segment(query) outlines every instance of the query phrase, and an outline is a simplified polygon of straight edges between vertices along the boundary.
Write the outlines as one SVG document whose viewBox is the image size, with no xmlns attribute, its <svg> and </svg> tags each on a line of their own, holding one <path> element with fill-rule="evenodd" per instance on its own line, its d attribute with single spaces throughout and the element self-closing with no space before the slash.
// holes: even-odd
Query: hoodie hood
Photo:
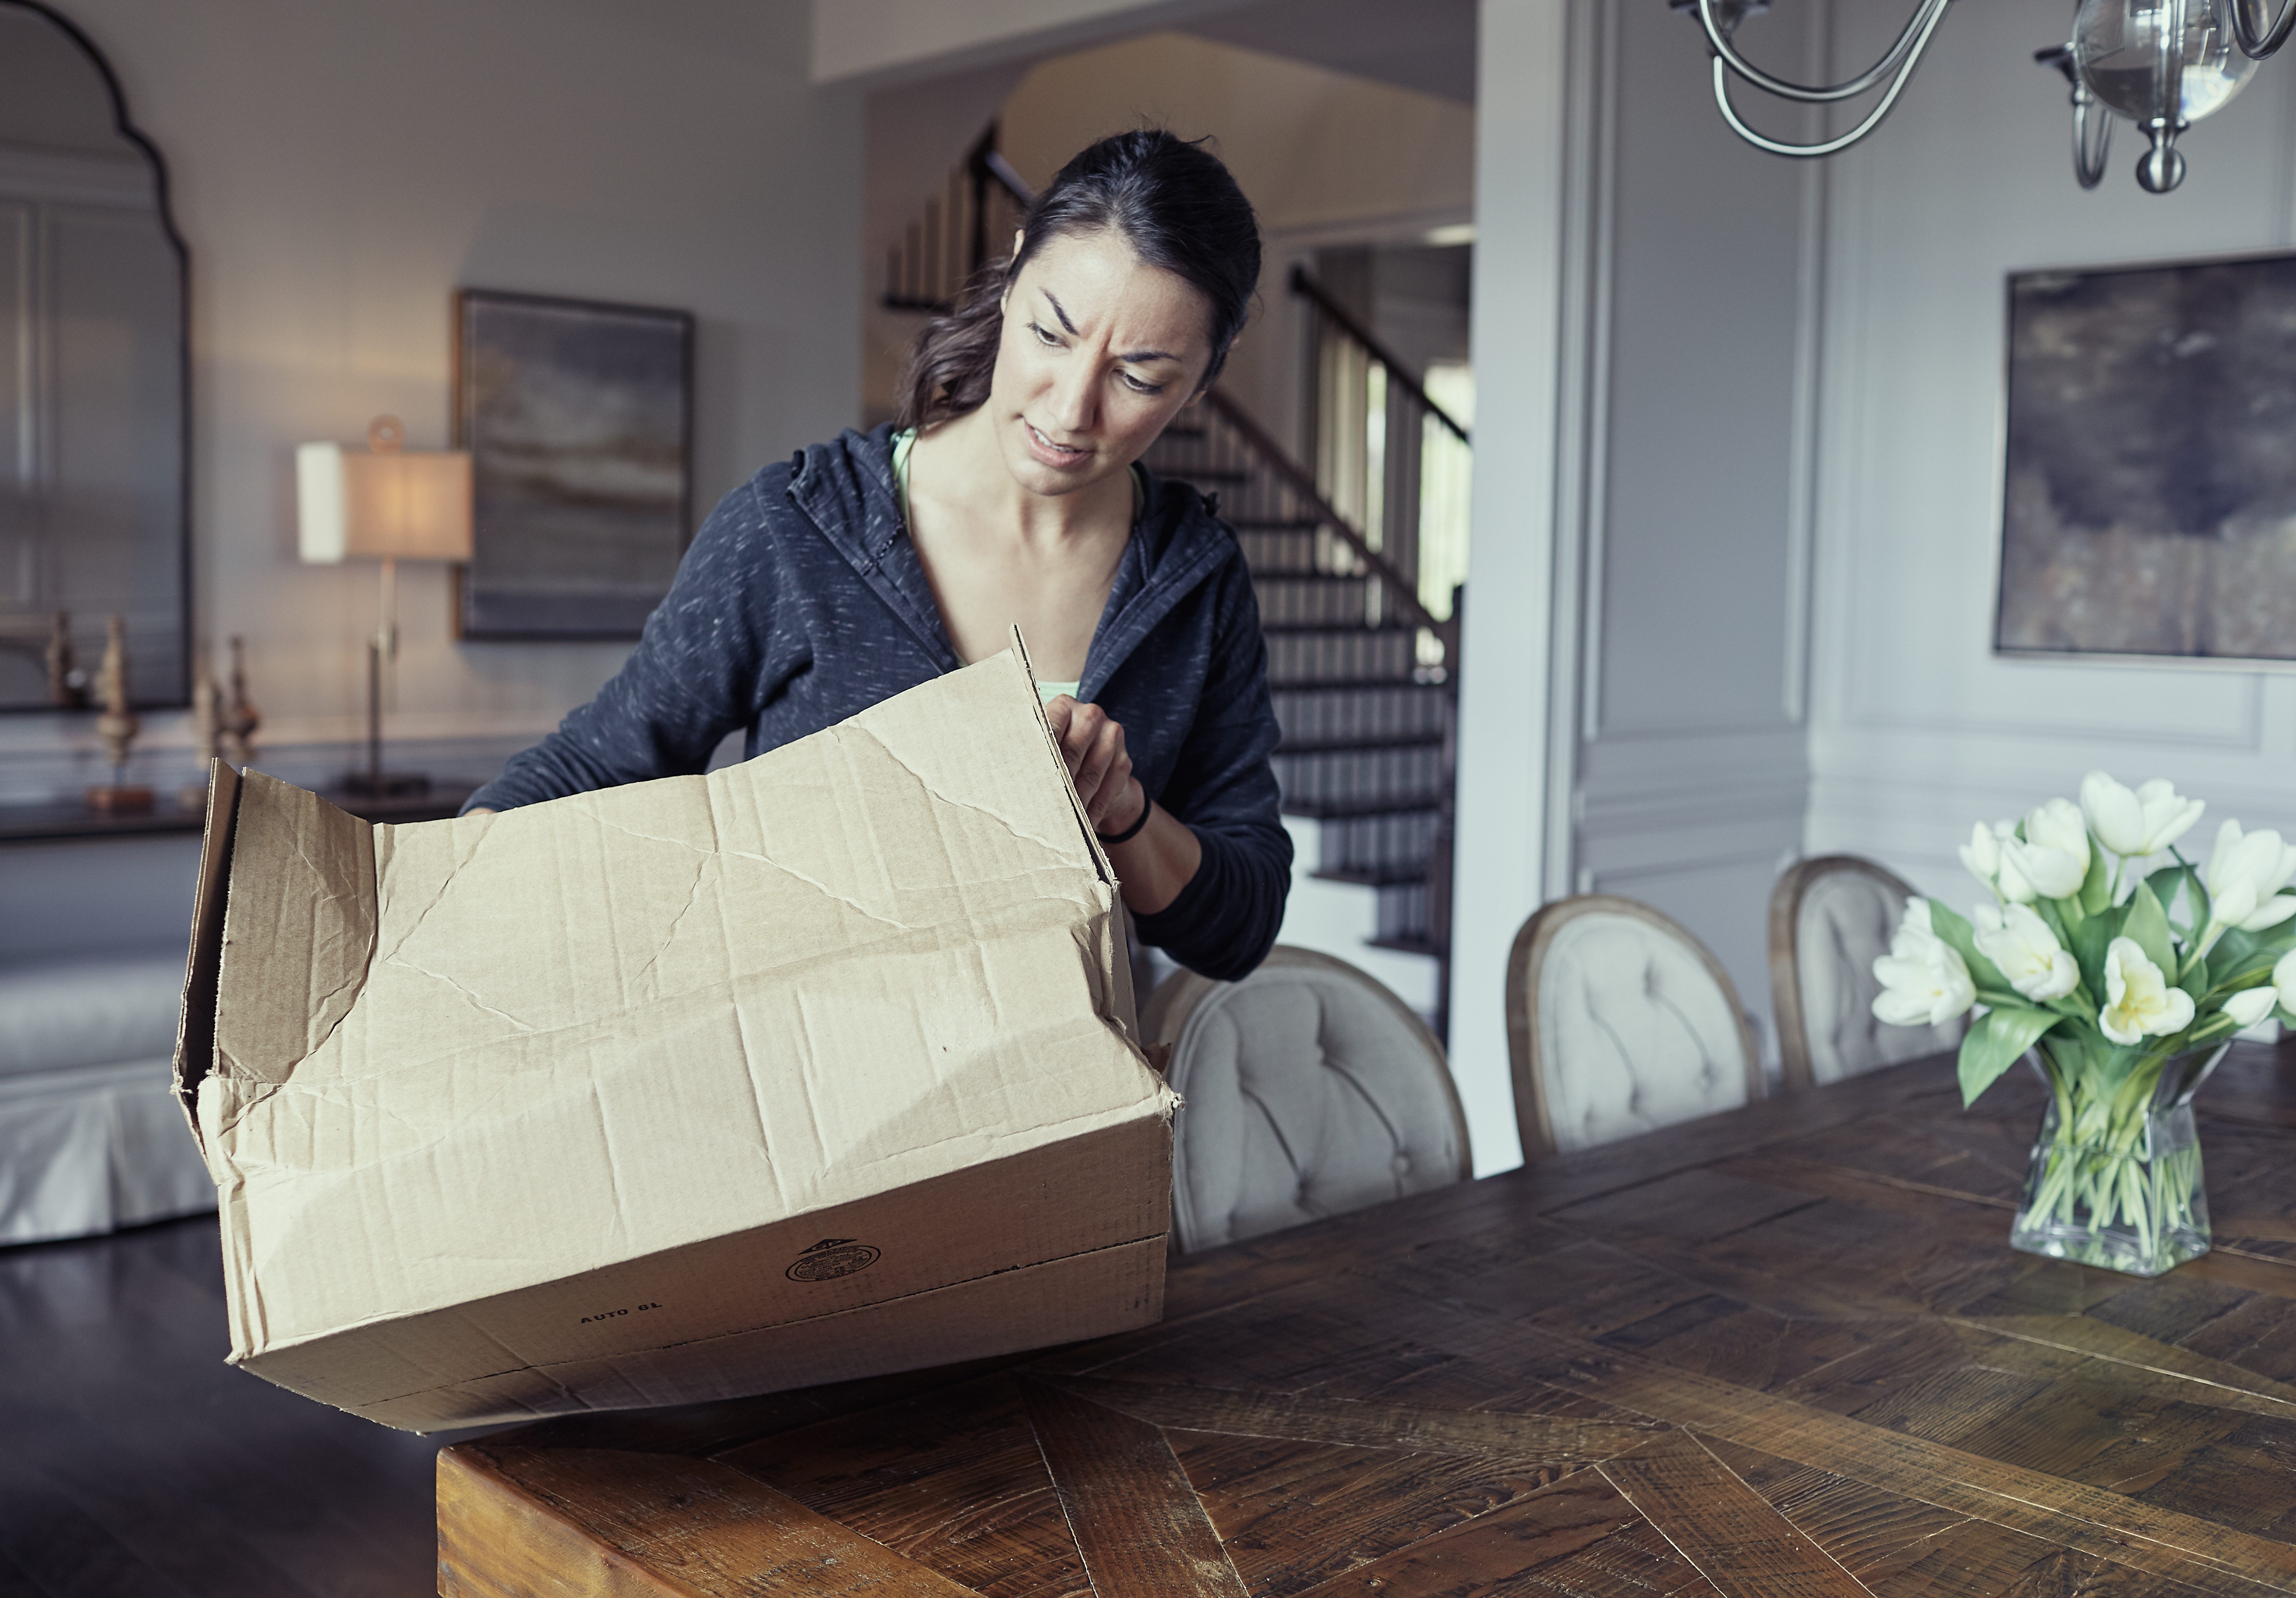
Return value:
<svg viewBox="0 0 2296 1598">
<path fill-rule="evenodd" d="M 889 422 L 865 434 L 849 429 L 833 440 L 809 447 L 792 458 L 787 497 L 949 672 L 959 667 L 926 576 L 910 539 L 891 463 L 892 427 Z M 1234 536 L 1194 488 L 1141 469 L 1146 492 L 1088 651 L 1078 696 L 1090 702 L 1128 656 L 1189 593 L 1242 553 Z"/>
</svg>

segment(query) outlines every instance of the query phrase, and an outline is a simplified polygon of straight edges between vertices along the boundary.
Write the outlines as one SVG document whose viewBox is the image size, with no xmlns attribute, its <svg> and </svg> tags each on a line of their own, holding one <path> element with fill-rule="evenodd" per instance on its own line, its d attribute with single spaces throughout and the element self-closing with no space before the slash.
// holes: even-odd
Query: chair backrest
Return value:
<svg viewBox="0 0 2296 1598">
<path fill-rule="evenodd" d="M 1728 975 L 1702 943 L 1671 919 L 1639 902 L 1607 895 L 1586 895 L 1551 903 L 1535 913 L 1519 931 L 1509 957 L 1506 1003 L 1517 1117 L 1526 1158 L 1590 1147 L 1744 1104 L 1763 1095 L 1761 1068 L 1752 1035 Z"/>
<path fill-rule="evenodd" d="M 1874 959 L 1887 952 L 1913 889 L 1877 863 L 1852 856 L 1827 856 L 1798 862 L 1781 875 L 1771 896 L 1768 939 L 1773 996 L 1785 1084 L 1795 1089 L 1824 1085 L 1897 1062 L 1955 1048 L 1963 1033 L 1961 1021 L 1937 1028 L 1904 1028 L 1882 1024 L 1871 1011 L 1881 985 L 1872 972 Z"/>
<path fill-rule="evenodd" d="M 1440 1045 L 1419 1018 L 1383 985 L 1344 961 L 1280 945 L 1255 971 L 1238 983 L 1220 983 L 1184 970 L 1160 983 L 1142 1014 L 1145 1043 L 1171 1045 L 1168 1079 L 1185 1102 L 1175 1124 L 1174 1232 L 1184 1252 L 1210 1248 L 1454 1183 L 1472 1175 L 1464 1117 Z"/>
</svg>

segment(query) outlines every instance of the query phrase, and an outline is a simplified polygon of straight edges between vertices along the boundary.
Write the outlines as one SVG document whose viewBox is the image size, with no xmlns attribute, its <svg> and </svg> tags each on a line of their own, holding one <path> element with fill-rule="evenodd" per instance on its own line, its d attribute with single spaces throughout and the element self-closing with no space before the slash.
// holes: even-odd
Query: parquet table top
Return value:
<svg viewBox="0 0 2296 1598">
<path fill-rule="evenodd" d="M 2042 1102 L 2021 1075 L 1964 1113 L 1948 1060 L 1932 1060 L 1174 1263 L 1161 1324 L 1118 1337 L 1004 1361 L 678 1410 L 555 1420 L 447 1450 L 439 1459 L 440 1593 L 463 1598 L 538 1594 L 1226 1594 L 1296 1598 L 1576 1594 L 1589 1598 L 2296 1594 L 2296 1050 L 2238 1046 L 2199 1101 L 2217 1250 L 2152 1282 L 2012 1252 L 2005 1235 Z"/>
</svg>

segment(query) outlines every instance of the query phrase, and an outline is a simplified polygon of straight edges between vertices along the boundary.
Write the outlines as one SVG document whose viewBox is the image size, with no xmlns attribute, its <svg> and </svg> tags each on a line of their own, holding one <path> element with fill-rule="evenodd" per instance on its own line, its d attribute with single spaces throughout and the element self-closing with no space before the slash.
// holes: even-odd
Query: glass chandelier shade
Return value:
<svg viewBox="0 0 2296 1598">
<path fill-rule="evenodd" d="M 2274 0 L 2079 0 L 2070 43 L 2036 52 L 2036 60 L 2060 68 L 2072 88 L 2074 170 L 2082 187 L 2095 187 L 2103 175 L 2112 116 L 2126 118 L 2144 130 L 2150 143 L 2136 170 L 2141 187 L 2162 194 L 2180 184 L 2186 166 L 2176 141 L 2187 127 L 2227 104 L 2296 27 L 2296 0 L 2279 0 L 2276 15 L 2267 12 Z M 1715 97 L 1726 123 L 1745 141 L 1775 154 L 1804 158 L 1826 156 L 1848 148 L 1873 133 L 1897 102 L 1953 0 L 1915 0 L 1911 16 L 1891 47 L 1866 70 L 1834 85 L 1805 85 L 1777 78 L 1752 64 L 1735 46 L 1740 24 L 1767 9 L 1764 0 L 1672 0 L 1677 9 L 1694 13 L 1709 44 Z M 1833 103 L 1879 90 L 1879 100 L 1857 124 L 1836 137 L 1798 145 L 1769 138 L 1751 129 L 1731 102 L 1733 81 L 1800 103 Z"/>
</svg>

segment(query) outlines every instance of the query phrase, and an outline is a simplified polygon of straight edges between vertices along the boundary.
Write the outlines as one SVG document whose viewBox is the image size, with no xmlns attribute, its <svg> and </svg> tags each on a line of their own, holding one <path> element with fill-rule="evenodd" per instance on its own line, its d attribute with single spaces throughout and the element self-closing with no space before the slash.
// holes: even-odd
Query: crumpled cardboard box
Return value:
<svg viewBox="0 0 2296 1598">
<path fill-rule="evenodd" d="M 1017 641 L 1013 651 L 906 692 L 825 732 L 739 766 L 448 822 L 373 826 L 280 781 L 218 766 L 211 798 L 176 1081 L 219 1192 L 234 1363 L 284 1387 L 394 1427 L 422 1430 L 576 1411 L 726 1397 L 1038 1347 L 1147 1324 L 1160 1314 L 1173 1097 L 1140 1054 L 1114 876 L 1077 804 Z"/>
</svg>

